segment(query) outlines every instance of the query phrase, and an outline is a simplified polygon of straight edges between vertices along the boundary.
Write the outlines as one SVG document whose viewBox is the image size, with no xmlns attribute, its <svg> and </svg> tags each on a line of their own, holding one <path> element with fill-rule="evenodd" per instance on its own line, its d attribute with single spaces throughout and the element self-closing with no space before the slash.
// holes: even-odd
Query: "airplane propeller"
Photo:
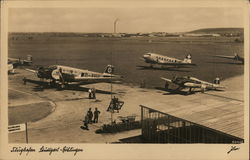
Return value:
<svg viewBox="0 0 250 160">
<path fill-rule="evenodd" d="M 44 67 L 39 67 L 37 72 L 37 76 L 40 78 L 43 78 L 45 74 L 45 72 Z"/>
<path fill-rule="evenodd" d="M 60 67 L 59 69 L 59 76 L 60 78 L 59 79 L 61 83 L 61 88 L 64 88 L 65 86 L 65 81 L 62 73 L 62 69 Z"/>
<path fill-rule="evenodd" d="M 40 67 L 39 67 L 37 71 L 37 74 L 38 78 L 48 79 L 52 79 L 51 75 L 52 71 L 50 68 Z"/>
</svg>

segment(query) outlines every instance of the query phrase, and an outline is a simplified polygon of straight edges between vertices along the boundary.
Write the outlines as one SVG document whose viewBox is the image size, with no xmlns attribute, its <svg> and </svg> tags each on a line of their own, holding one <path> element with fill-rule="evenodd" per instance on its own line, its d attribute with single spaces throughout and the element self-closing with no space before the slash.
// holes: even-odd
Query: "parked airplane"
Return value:
<svg viewBox="0 0 250 160">
<path fill-rule="evenodd" d="M 13 64 L 9 63 L 8 64 L 8 74 L 14 74 L 15 70 L 14 72 L 14 68 Z"/>
<path fill-rule="evenodd" d="M 150 64 L 153 69 L 153 65 L 156 64 L 163 66 L 164 65 L 171 65 L 177 67 L 181 65 L 194 65 L 196 64 L 192 63 L 192 58 L 190 54 L 187 55 L 184 59 L 185 60 L 182 60 L 166 56 L 160 55 L 161 54 L 152 53 L 148 53 L 144 55 L 143 54 L 143 59 L 145 62 Z"/>
<path fill-rule="evenodd" d="M 8 63 L 14 64 L 12 65 L 15 67 L 21 65 L 28 65 L 32 64 L 32 55 L 27 55 L 27 59 L 26 60 L 19 58 L 8 58 Z"/>
<path fill-rule="evenodd" d="M 49 85 L 56 86 L 60 85 L 58 86 L 62 89 L 66 87 L 64 86 L 71 84 L 76 84 L 74 83 L 80 84 L 85 83 L 83 84 L 89 83 L 108 82 L 120 80 L 122 77 L 118 75 L 114 75 L 114 66 L 108 64 L 104 72 L 105 73 L 100 73 L 87 70 L 79 69 L 71 67 L 59 65 L 53 65 L 48 67 L 47 68 L 41 67 L 36 71 L 35 70 L 27 69 L 25 70 L 30 71 L 36 73 L 38 78 L 40 78 L 43 80 L 49 80 Z"/>
<path fill-rule="evenodd" d="M 224 88 L 226 87 L 221 86 L 220 83 L 220 79 L 218 78 L 215 79 L 213 83 L 211 83 L 204 81 L 198 79 L 193 77 L 188 76 L 184 76 L 182 77 L 175 77 L 171 80 L 166 78 L 161 77 L 165 82 L 166 80 L 165 89 L 166 89 L 171 92 L 171 91 L 174 92 L 183 91 L 184 89 L 188 89 L 188 94 L 192 93 L 192 89 L 196 88 L 200 88 L 202 92 L 205 92 L 205 90 L 219 90 Z"/>
<path fill-rule="evenodd" d="M 215 55 L 215 57 L 223 58 L 230 59 L 237 61 L 240 61 L 243 65 L 244 63 L 244 58 L 240 56 L 239 56 L 236 52 L 234 56 L 218 55 Z"/>
</svg>

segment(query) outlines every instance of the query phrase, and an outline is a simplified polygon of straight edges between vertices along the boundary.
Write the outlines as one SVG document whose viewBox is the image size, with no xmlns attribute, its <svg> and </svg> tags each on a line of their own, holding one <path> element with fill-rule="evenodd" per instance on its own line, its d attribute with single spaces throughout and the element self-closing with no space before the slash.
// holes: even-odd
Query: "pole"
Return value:
<svg viewBox="0 0 250 160">
<path fill-rule="evenodd" d="M 26 142 L 28 145 L 28 132 L 27 121 L 25 124 L 26 137 Z"/>
<path fill-rule="evenodd" d="M 111 110 L 111 126 L 113 123 L 113 112 Z"/>
<path fill-rule="evenodd" d="M 119 18 L 115 19 L 114 24 L 114 33 L 116 33 L 116 25 L 119 19 L 117 19 Z"/>
</svg>

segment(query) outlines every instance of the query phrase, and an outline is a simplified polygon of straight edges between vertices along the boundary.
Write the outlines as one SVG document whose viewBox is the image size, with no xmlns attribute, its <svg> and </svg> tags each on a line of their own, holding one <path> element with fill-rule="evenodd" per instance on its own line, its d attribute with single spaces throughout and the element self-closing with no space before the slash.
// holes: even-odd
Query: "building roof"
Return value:
<svg viewBox="0 0 250 160">
<path fill-rule="evenodd" d="M 243 87 L 241 91 L 237 90 L 230 90 L 230 88 L 224 92 L 209 91 L 204 93 L 199 93 L 192 95 L 185 96 L 181 95 L 170 95 L 166 96 L 164 100 L 161 100 L 161 103 L 151 103 L 142 104 L 145 106 L 161 112 L 169 114 L 176 117 L 214 129 L 240 138 L 244 139 L 244 110 L 243 91 Z M 241 81 L 243 79 L 243 75 L 242 77 Z"/>
</svg>

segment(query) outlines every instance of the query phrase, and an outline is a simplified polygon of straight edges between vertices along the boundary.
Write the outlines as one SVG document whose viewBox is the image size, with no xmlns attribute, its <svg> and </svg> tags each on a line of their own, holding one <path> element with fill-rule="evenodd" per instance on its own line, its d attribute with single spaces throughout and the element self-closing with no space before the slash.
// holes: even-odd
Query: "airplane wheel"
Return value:
<svg viewBox="0 0 250 160">
<path fill-rule="evenodd" d="M 65 89 L 65 85 L 63 84 L 61 84 L 60 88 L 63 89 Z"/>
<path fill-rule="evenodd" d="M 203 93 L 205 93 L 205 90 L 203 89 L 200 91 Z"/>
<path fill-rule="evenodd" d="M 188 95 L 192 93 L 192 89 L 190 88 L 188 91 Z"/>
<path fill-rule="evenodd" d="M 65 89 L 66 86 L 63 84 L 59 84 L 57 87 L 58 90 L 61 90 Z"/>
</svg>

